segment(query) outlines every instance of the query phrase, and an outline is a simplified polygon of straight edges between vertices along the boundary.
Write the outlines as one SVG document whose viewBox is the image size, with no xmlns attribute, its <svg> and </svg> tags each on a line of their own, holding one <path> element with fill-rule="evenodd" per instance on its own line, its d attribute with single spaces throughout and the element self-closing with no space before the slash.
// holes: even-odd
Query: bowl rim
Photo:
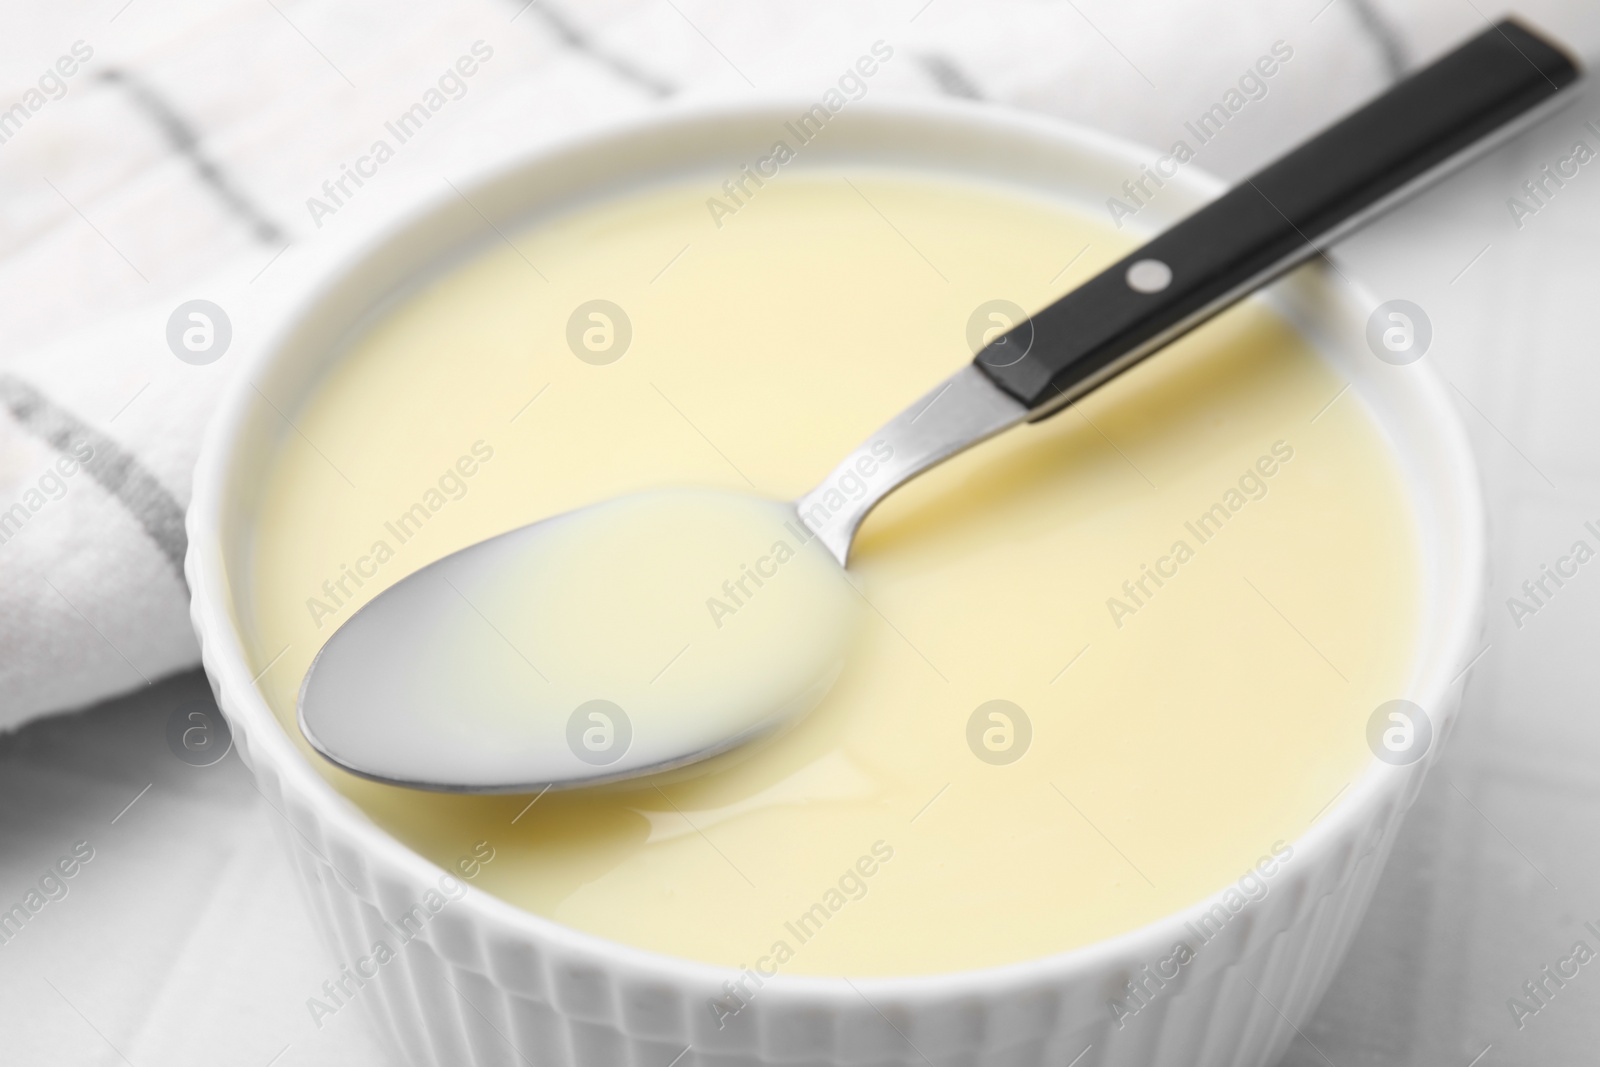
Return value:
<svg viewBox="0 0 1600 1067">
<path fill-rule="evenodd" d="M 223 548 L 230 473 L 245 437 L 253 381 L 276 362 L 298 327 L 331 300 L 323 286 L 357 270 L 396 236 L 443 212 L 457 194 L 438 191 L 415 197 L 324 257 L 268 331 L 266 342 L 248 353 L 218 400 L 204 436 L 186 516 L 191 615 L 209 676 L 232 728 L 245 736 L 253 775 L 258 761 L 269 763 L 281 788 L 312 806 L 319 821 L 357 843 L 363 861 L 423 889 L 447 872 L 382 829 L 317 773 L 273 714 L 251 675 Z M 1467 670 L 1448 676 L 1473 648 L 1481 623 L 1487 579 L 1486 516 L 1477 466 L 1465 429 L 1438 373 L 1421 361 L 1406 368 L 1414 400 L 1435 433 L 1452 475 L 1436 496 L 1455 505 L 1451 512 L 1467 519 L 1451 530 L 1459 540 L 1459 586 L 1468 609 L 1435 622 L 1442 630 L 1430 668 L 1413 676 L 1410 697 L 1436 713 L 1433 747 L 1421 761 L 1399 768 L 1373 760 L 1291 845 L 1299 853 L 1331 855 L 1371 824 L 1375 813 L 1412 794 L 1453 721 Z M 852 976 L 776 974 L 760 986 L 763 1001 L 827 1004 L 869 996 L 916 1003 L 1080 980 L 1166 951 L 1221 893 L 1226 885 L 1180 909 L 1102 940 L 1030 959 L 934 974 Z M 513 149 L 471 169 L 454 183 L 467 195 L 517 173 L 552 167 L 582 153 L 607 150 L 645 132 L 799 113 L 815 102 L 795 93 L 681 101 Z M 1094 156 L 1134 172 L 1161 153 L 1114 135 L 1059 118 L 962 100 L 885 93 L 850 103 L 851 118 L 945 123 Z M 740 970 L 630 945 L 564 925 L 463 882 L 465 893 L 455 906 L 521 942 L 562 950 L 593 963 L 712 990 Z M 1203 201 L 1223 192 L 1226 184 L 1190 163 L 1168 181 Z M 1361 287 L 1341 277 L 1323 279 L 1349 306 L 1377 304 Z M 343 317 L 352 326 L 371 308 Z"/>
</svg>

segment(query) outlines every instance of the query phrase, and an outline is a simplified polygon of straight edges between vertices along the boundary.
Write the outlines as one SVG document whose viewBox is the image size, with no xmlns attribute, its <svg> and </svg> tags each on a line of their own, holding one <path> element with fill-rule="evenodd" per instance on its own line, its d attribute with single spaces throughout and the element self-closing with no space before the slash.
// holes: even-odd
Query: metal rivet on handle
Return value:
<svg viewBox="0 0 1600 1067">
<path fill-rule="evenodd" d="M 1128 269 L 1125 276 L 1128 285 L 1136 291 L 1143 293 L 1157 293 L 1167 288 L 1172 280 L 1172 272 L 1170 267 L 1162 261 L 1154 259 L 1142 259 L 1132 264 Z"/>
</svg>

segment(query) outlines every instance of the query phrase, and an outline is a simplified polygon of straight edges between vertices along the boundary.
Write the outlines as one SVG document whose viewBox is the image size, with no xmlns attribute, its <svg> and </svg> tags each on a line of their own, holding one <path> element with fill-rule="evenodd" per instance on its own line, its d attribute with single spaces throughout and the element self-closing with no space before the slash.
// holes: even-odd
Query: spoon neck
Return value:
<svg viewBox="0 0 1600 1067">
<path fill-rule="evenodd" d="M 974 364 L 969 363 L 882 426 L 842 460 L 819 485 L 795 502 L 800 519 L 842 566 L 847 565 L 852 542 L 864 518 L 889 493 L 922 472 L 1028 418 L 1029 409 L 1001 389 Z"/>
</svg>

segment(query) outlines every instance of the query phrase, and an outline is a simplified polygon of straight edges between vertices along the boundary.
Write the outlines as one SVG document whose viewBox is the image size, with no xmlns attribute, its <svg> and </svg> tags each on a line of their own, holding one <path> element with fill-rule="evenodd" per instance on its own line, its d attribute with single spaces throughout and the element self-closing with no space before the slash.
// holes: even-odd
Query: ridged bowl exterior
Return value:
<svg viewBox="0 0 1600 1067">
<path fill-rule="evenodd" d="M 1168 954 L 1210 901 L 1107 942 L 1035 961 L 954 975 L 852 980 L 780 976 L 767 983 L 723 1030 L 709 1007 L 735 972 L 629 948 L 535 917 L 469 886 L 368 978 L 346 979 L 352 1002 L 370 1014 L 400 1062 L 441 1067 L 679 1067 L 984 1065 L 988 1067 L 1265 1067 L 1277 1060 L 1313 1011 L 1348 948 L 1401 822 L 1440 746 L 1404 769 L 1374 763 L 1298 841 L 1261 900 L 1246 907 L 1171 980 L 1160 986 L 1140 968 Z M 444 873 L 378 829 L 321 778 L 286 735 L 251 680 L 234 591 L 247 550 L 249 480 L 269 436 L 248 413 L 250 381 L 296 379 L 289 354 L 342 313 L 347 324 L 408 269 L 403 261 L 456 238 L 436 200 L 340 261 L 279 337 L 246 368 L 213 423 L 197 473 L 186 566 L 202 660 L 241 756 L 280 818 L 274 820 L 322 936 L 339 964 L 365 958 Z M 1427 452 L 1410 464 L 1425 526 L 1451 539 L 1430 588 L 1435 639 L 1424 643 L 1415 686 L 1441 741 L 1453 723 L 1463 681 L 1456 673 L 1481 628 L 1484 556 L 1477 476 L 1461 429 L 1431 372 L 1419 368 L 1398 390 L 1399 451 Z M 1108 138 L 1050 121 L 953 104 L 861 104 L 839 152 L 892 143 L 889 156 L 954 158 L 1009 147 L 1019 167 L 1097 166 L 1108 175 L 1151 155 Z M 589 175 L 678 153 L 737 156 L 743 135 L 802 107 L 789 103 L 696 107 L 500 164 L 468 186 L 476 203 L 529 195 L 529 175 L 566 171 L 579 188 Z M 1337 332 L 1347 341 L 1359 335 L 1359 294 L 1346 294 L 1344 310 L 1328 311 L 1321 295 L 1309 305 L 1348 320 Z M 1218 184 L 1198 174 L 1185 174 L 1177 210 L 1215 195 Z M 1109 1006 L 1142 981 L 1149 1003 L 1119 1023 Z M 1350 366 L 1353 377 L 1389 374 Z"/>
</svg>

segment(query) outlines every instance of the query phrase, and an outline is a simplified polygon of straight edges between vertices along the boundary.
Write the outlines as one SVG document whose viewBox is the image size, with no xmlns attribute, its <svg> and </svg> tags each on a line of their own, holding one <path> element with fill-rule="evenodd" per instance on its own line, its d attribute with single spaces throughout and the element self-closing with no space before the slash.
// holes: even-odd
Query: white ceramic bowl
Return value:
<svg viewBox="0 0 1600 1067">
<path fill-rule="evenodd" d="M 1374 762 L 1302 837 L 1265 898 L 1243 911 L 1141 1012 L 1119 1028 L 1108 1005 L 1144 967 L 1168 954 L 1211 901 L 1099 944 L 1013 965 L 946 975 L 855 980 L 778 976 L 722 1031 L 708 1007 L 734 972 L 613 943 L 526 912 L 470 887 L 358 995 L 405 1063 L 445 1065 L 580 1064 L 594 1067 L 765 1064 L 1265 1065 L 1275 1061 L 1325 990 L 1353 935 L 1400 822 L 1454 717 L 1465 666 L 1481 628 L 1485 560 L 1479 483 L 1464 433 L 1427 363 L 1391 367 L 1370 355 L 1362 338 L 1371 301 L 1325 270 L 1305 268 L 1274 288 L 1271 298 L 1306 330 L 1379 418 L 1403 464 L 1425 542 L 1426 611 L 1409 697 L 1429 712 L 1436 740 L 1426 759 L 1403 768 Z M 254 400 L 253 382 L 282 404 L 304 398 L 361 318 L 408 281 L 486 240 L 478 211 L 447 190 L 351 249 L 236 378 L 212 425 L 196 474 L 186 567 L 205 668 L 259 788 L 284 817 L 280 828 L 323 934 L 341 963 L 363 957 L 391 920 L 437 884 L 442 871 L 386 834 L 328 785 L 299 753 L 255 687 L 240 634 L 248 603 L 248 552 L 260 477 L 283 429 L 278 416 Z M 908 165 L 1008 182 L 1081 202 L 1092 213 L 1154 152 L 1051 120 L 972 105 L 854 102 L 790 166 L 800 168 L 846 162 Z M 675 174 L 704 172 L 714 184 L 766 150 L 784 121 L 810 105 L 792 101 L 683 108 L 516 158 L 456 184 L 491 218 L 510 220 Z M 1220 184 L 1189 166 L 1135 220 L 1151 230 L 1176 220 L 1221 191 Z"/>
</svg>

